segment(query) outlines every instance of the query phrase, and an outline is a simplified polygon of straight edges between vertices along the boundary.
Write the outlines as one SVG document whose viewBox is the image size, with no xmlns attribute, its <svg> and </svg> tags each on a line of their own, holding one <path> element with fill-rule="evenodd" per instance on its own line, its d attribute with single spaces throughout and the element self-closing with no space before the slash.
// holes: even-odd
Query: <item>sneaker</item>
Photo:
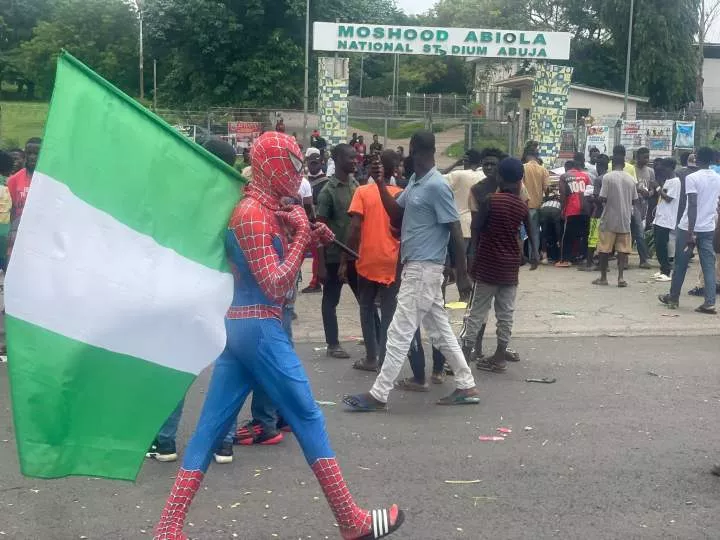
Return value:
<svg viewBox="0 0 720 540">
<path fill-rule="evenodd" d="M 301 293 L 305 294 L 320 293 L 322 292 L 322 286 L 320 285 L 315 286 L 317 287 L 313 287 L 309 286 L 303 289 L 302 289 Z"/>
<path fill-rule="evenodd" d="M 704 296 L 704 288 L 700 287 L 696 287 L 688 291 L 688 295 L 701 297 Z"/>
<path fill-rule="evenodd" d="M 277 429 L 283 432 L 289 433 L 293 432 L 291 427 L 282 417 L 278 417 L 278 421 L 276 425 Z"/>
<path fill-rule="evenodd" d="M 669 276 L 662 274 L 661 274 L 655 278 L 655 281 L 660 282 L 671 282 L 672 280 L 673 279 Z"/>
<path fill-rule="evenodd" d="M 157 461 L 165 463 L 168 462 L 175 462 L 178 457 L 175 444 L 174 442 L 166 445 L 160 445 L 156 439 L 146 453 L 146 458 L 154 459 Z"/>
<path fill-rule="evenodd" d="M 214 459 L 216 463 L 221 464 L 227 464 L 232 463 L 233 459 L 233 448 L 231 442 L 223 442 L 221 448 L 217 449 L 214 453 Z"/>
<path fill-rule="evenodd" d="M 254 419 L 240 428 L 235 435 L 233 442 L 238 445 L 249 446 L 254 444 L 267 445 L 272 445 L 279 444 L 284 438 L 282 432 L 275 430 L 271 432 L 266 432 L 261 424 Z"/>
<path fill-rule="evenodd" d="M 679 302 L 671 297 L 669 293 L 664 295 L 659 295 L 658 299 L 661 303 L 665 305 L 670 309 L 677 309 L 679 306 Z"/>
<path fill-rule="evenodd" d="M 656 279 L 663 275 L 662 272 L 656 272 L 652 277 Z"/>
</svg>

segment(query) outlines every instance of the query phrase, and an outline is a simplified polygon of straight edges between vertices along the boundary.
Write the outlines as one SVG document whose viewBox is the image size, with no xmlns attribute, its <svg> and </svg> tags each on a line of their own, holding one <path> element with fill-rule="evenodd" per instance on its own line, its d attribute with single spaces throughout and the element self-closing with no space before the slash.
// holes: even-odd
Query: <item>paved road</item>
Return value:
<svg viewBox="0 0 720 540">
<path fill-rule="evenodd" d="M 657 297 L 669 291 L 669 284 L 655 282 L 651 276 L 659 269 L 639 270 L 637 257 L 633 256 L 631 260 L 632 269 L 626 272 L 625 277 L 629 284 L 627 289 L 594 286 L 590 282 L 600 275 L 593 273 L 580 272 L 575 268 L 561 269 L 543 265 L 532 273 L 527 266 L 521 269 L 513 335 L 525 337 L 566 336 L 627 336 L 720 335 L 720 318 L 695 313 L 694 309 L 702 303 L 702 299 L 682 294 L 680 310 L 670 311 L 659 303 Z M 324 335 L 320 312 L 321 294 L 299 295 L 297 307 L 300 319 L 295 328 L 296 337 L 302 341 L 323 341 Z M 359 311 L 349 288 L 345 288 L 338 311 L 340 332 L 344 339 L 351 340 L 360 336 Z M 684 291 L 695 286 L 699 263 L 693 263 L 688 271 Z M 461 326 L 464 310 L 450 310 L 451 318 L 458 333 Z M 457 288 L 451 285 L 447 290 L 447 301 L 458 300 Z M 310 265 L 307 261 L 303 269 L 303 275 L 307 284 L 311 275 Z M 617 279 L 617 271 L 612 267 L 609 277 L 611 284 Z"/>
<path fill-rule="evenodd" d="M 298 346 L 319 399 L 339 403 L 324 407 L 331 436 L 352 488 L 360 502 L 375 505 L 397 500 L 408 513 L 408 524 L 394 538 L 432 540 L 448 539 L 635 538 L 717 539 L 720 480 L 707 473 L 720 452 L 717 337 L 676 338 L 521 338 L 514 343 L 527 360 L 502 375 L 478 374 L 484 397 L 480 407 L 440 408 L 432 402 L 452 389 L 449 382 L 427 394 L 393 394 L 389 413 L 362 415 L 346 413 L 339 404 L 342 393 L 367 389 L 372 376 L 349 369 L 349 362 L 324 358 L 315 343 Z M 6 364 L 0 364 L 0 537 L 23 539 L 147 539 L 172 481 L 175 465 L 148 462 L 136 484 L 85 478 L 45 481 L 22 478 L 18 473 L 7 395 Z M 279 447 L 238 449 L 234 464 L 212 467 L 190 515 L 188 531 L 193 539 L 308 539 L 339 538 L 331 516 L 292 436 Z M 182 448 L 197 415 L 207 383 L 206 373 L 192 388 L 179 439 Z M 511 427 L 513 432 L 504 442 L 479 442 L 479 435 L 492 435 L 499 426 Z M 556 376 L 555 385 L 524 383 L 527 376 Z M 469 485 L 446 484 L 445 480 L 481 480 Z M 355 357 L 362 352 L 351 345 Z"/>
</svg>

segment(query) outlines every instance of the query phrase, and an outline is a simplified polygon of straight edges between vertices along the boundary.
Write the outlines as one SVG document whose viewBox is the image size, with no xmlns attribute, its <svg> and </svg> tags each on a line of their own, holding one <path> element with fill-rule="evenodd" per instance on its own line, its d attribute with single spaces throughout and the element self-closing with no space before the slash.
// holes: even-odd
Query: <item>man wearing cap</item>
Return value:
<svg viewBox="0 0 720 540">
<path fill-rule="evenodd" d="M 303 199 L 303 204 L 307 211 L 309 206 L 312 212 L 307 214 L 314 219 L 314 208 L 318 201 L 318 196 L 324 186 L 328 181 L 322 168 L 321 151 L 314 147 L 307 149 L 305 156 L 306 158 L 307 178 L 303 180 L 303 186 L 307 182 L 310 187 L 310 200 Z M 317 246 L 311 244 L 310 249 L 313 260 L 312 267 L 312 277 L 308 286 L 301 291 L 305 294 L 322 292 L 322 287 L 319 280 L 318 270 L 319 264 L 319 258 Z"/>
</svg>

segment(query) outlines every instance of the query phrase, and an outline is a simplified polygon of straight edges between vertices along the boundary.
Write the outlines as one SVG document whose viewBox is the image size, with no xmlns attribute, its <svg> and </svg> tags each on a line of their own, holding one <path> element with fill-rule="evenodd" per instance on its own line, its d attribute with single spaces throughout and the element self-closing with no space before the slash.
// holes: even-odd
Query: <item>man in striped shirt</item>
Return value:
<svg viewBox="0 0 720 540">
<path fill-rule="evenodd" d="M 527 205 L 519 196 L 524 170 L 521 161 L 515 158 L 506 158 L 498 164 L 499 192 L 488 195 L 482 203 L 474 224 L 478 229 L 478 246 L 472 272 L 475 283 L 466 315 L 462 334 L 464 343 L 474 343 L 494 301 L 497 324 L 497 350 L 491 358 L 480 357 L 477 362 L 477 368 L 495 372 L 505 371 L 507 363 L 507 350 L 511 334 L 519 270 L 522 260 L 522 254 L 517 238 L 521 223 L 529 230 L 529 211 Z M 535 270 L 538 265 L 534 240 L 530 236 L 531 252 L 531 270 Z"/>
</svg>

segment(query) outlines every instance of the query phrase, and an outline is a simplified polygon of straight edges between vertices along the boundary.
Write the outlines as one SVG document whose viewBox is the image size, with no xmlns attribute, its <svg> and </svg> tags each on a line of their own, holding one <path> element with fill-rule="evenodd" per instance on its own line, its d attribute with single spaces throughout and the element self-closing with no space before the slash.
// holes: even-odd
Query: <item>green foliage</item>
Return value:
<svg viewBox="0 0 720 540">
<path fill-rule="evenodd" d="M 151 96 L 150 60 L 157 59 L 160 96 L 164 106 L 202 107 L 218 105 L 245 107 L 298 107 L 302 105 L 306 0 L 141 0 L 145 29 L 146 71 L 144 91 Z M 64 47 L 125 90 L 138 94 L 138 15 L 130 0 L 0 0 L 0 89 L 15 89 L 15 98 L 47 98 L 51 91 L 57 54 Z M 575 82 L 616 90 L 622 90 L 628 29 L 629 0 L 440 0 L 431 14 L 412 18 L 397 9 L 394 0 L 311 0 L 311 20 L 490 28 L 539 29 L 571 32 L 574 36 L 569 64 L 575 66 Z M 636 0 L 632 60 L 631 92 L 649 96 L 652 105 L 668 109 L 682 106 L 694 97 L 698 53 L 694 45 L 700 0 Z M 456 93 L 462 95 L 472 91 L 473 67 L 462 58 L 404 56 L 400 58 L 400 93 Z M 363 75 L 363 95 L 387 96 L 392 93 L 393 55 L 365 55 Z M 350 90 L 358 94 L 360 85 L 360 55 L 351 55 Z M 315 96 L 317 53 L 310 53 L 310 100 Z"/>
<path fill-rule="evenodd" d="M 35 103 L 14 101 L 12 102 L 0 102 L 0 147 L 5 148 L 16 146 L 22 147 L 27 140 L 32 137 L 42 137 L 48 109 L 48 105 L 44 103 Z"/>
</svg>

